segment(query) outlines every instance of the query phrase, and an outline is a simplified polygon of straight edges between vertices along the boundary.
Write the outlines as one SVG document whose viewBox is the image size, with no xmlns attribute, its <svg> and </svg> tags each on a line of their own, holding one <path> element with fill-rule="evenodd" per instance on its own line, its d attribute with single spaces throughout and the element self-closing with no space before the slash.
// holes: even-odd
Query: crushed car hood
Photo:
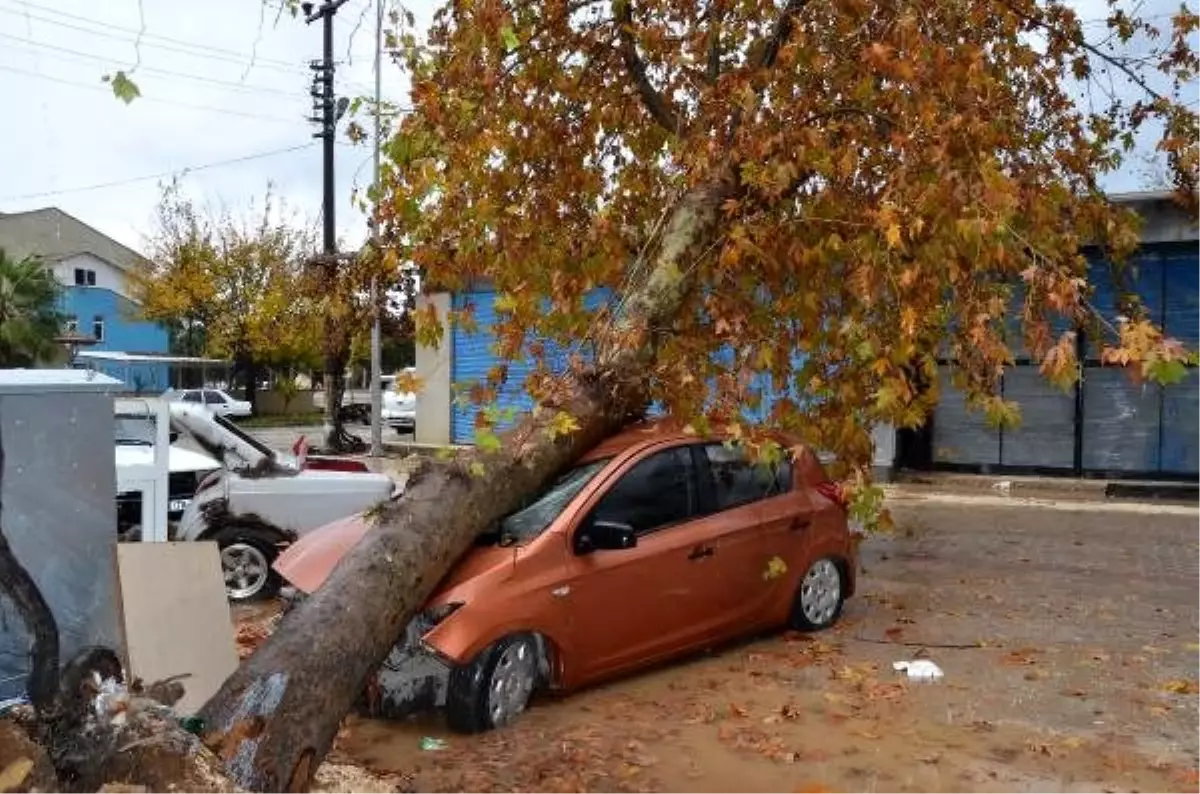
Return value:
<svg viewBox="0 0 1200 794">
<path fill-rule="evenodd" d="M 366 534 L 370 526 L 361 513 L 328 524 L 304 535 L 279 555 L 273 567 L 288 583 L 308 595 L 321 586 L 337 564 Z M 488 546 L 472 548 L 449 573 L 438 589 L 439 593 L 451 590 L 499 567 L 514 565 L 516 549 L 509 547 Z"/>
<path fill-rule="evenodd" d="M 221 468 L 221 463 L 209 455 L 173 445 L 169 447 L 168 464 L 170 473 L 187 472 L 203 472 Z M 115 463 L 118 468 L 132 466 L 152 466 L 154 462 L 154 447 L 149 445 L 131 444 L 118 444 L 115 448 Z"/>
</svg>

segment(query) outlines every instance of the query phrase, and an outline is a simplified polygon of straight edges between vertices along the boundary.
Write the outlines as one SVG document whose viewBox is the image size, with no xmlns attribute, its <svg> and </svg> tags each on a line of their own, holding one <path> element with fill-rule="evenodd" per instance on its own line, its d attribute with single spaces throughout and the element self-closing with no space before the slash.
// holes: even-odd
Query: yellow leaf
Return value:
<svg viewBox="0 0 1200 794">
<path fill-rule="evenodd" d="M 902 233 L 898 224 L 894 223 L 888 226 L 885 234 L 889 248 L 895 248 L 900 244 L 902 237 Z"/>
<path fill-rule="evenodd" d="M 1196 681 L 1184 679 L 1176 679 L 1165 682 L 1161 687 L 1162 690 L 1176 694 L 1195 694 L 1200 693 L 1200 688 Z"/>
<path fill-rule="evenodd" d="M 6 766 L 0 773 L 0 792 L 15 791 L 23 784 L 35 763 L 27 757 L 21 757 Z"/>
</svg>

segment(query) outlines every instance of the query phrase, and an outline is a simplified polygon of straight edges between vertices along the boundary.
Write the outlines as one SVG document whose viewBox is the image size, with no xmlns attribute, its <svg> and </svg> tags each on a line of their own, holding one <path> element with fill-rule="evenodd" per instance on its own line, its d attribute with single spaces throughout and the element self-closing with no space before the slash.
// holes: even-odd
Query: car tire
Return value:
<svg viewBox="0 0 1200 794">
<path fill-rule="evenodd" d="M 280 575 L 271 567 L 280 551 L 278 535 L 262 529 L 232 526 L 215 531 L 208 539 L 216 541 L 219 549 L 227 596 L 232 602 L 244 602 L 267 599 L 276 596 L 282 583 Z"/>
<path fill-rule="evenodd" d="M 829 557 L 822 557 L 812 563 L 802 578 L 796 593 L 789 621 L 790 628 L 805 631 L 818 631 L 832 626 L 839 619 L 845 600 L 845 574 L 838 561 Z"/>
<path fill-rule="evenodd" d="M 447 722 L 452 730 L 462 733 L 478 733 L 500 727 L 510 722 L 524 710 L 539 682 L 539 646 L 533 635 L 515 634 L 504 637 L 483 650 L 469 663 L 453 667 L 450 674 L 446 705 Z"/>
</svg>

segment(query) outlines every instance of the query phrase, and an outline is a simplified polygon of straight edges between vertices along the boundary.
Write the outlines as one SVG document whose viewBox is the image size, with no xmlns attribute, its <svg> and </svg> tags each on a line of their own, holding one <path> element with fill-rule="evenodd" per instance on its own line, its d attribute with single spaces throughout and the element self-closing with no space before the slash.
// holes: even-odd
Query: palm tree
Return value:
<svg viewBox="0 0 1200 794">
<path fill-rule="evenodd" d="M 51 272 L 39 258 L 31 256 L 18 260 L 12 258 L 0 247 L 0 367 L 26 367 L 51 357 L 59 350 L 55 339 L 60 333 L 62 318 L 58 303 L 60 289 Z"/>
</svg>

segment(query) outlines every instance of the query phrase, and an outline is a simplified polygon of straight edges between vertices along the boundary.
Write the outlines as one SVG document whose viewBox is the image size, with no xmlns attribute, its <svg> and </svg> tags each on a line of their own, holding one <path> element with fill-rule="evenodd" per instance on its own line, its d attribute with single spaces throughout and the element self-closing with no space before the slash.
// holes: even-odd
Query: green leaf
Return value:
<svg viewBox="0 0 1200 794">
<path fill-rule="evenodd" d="M 469 467 L 469 471 L 472 476 L 478 478 L 482 478 L 486 472 L 484 464 L 479 461 L 473 461 Z"/>
<path fill-rule="evenodd" d="M 500 450 L 502 446 L 500 439 L 495 433 L 489 430 L 476 432 L 476 446 L 485 453 L 491 453 Z"/>
<path fill-rule="evenodd" d="M 1147 374 L 1150 379 L 1162 385 L 1170 385 L 1182 381 L 1187 375 L 1187 368 L 1181 360 L 1159 360 L 1147 364 Z"/>
<path fill-rule="evenodd" d="M 501 29 L 501 38 L 506 50 L 511 52 L 519 47 L 520 41 L 511 27 L 506 26 Z"/>
<path fill-rule="evenodd" d="M 110 83 L 115 97 L 127 104 L 131 103 L 135 99 L 141 96 L 140 90 L 136 84 L 128 77 L 124 71 L 119 71 L 112 75 L 104 75 L 103 80 Z"/>
</svg>

